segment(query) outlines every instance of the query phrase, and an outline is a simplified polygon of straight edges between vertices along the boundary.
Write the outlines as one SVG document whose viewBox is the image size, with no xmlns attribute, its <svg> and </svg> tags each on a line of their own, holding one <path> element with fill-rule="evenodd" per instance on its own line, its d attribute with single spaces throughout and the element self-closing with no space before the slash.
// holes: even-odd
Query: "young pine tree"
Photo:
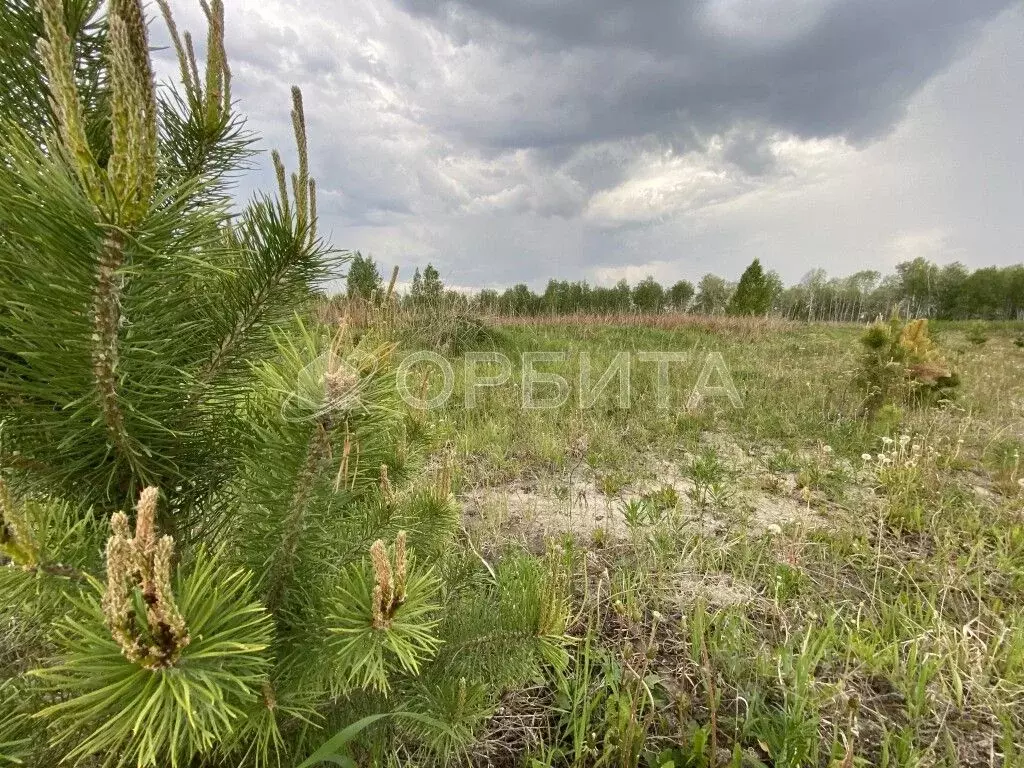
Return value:
<svg viewBox="0 0 1024 768">
<path fill-rule="evenodd" d="M 952 398 L 960 382 L 959 376 L 946 360 L 931 336 L 926 317 L 905 321 L 894 313 L 888 322 L 877 321 L 866 329 L 860 339 L 862 354 L 856 380 L 864 393 L 864 411 L 874 417 L 885 407 L 907 402 L 932 403 Z"/>
<path fill-rule="evenodd" d="M 208 24 L 205 62 L 196 60 L 192 38 L 176 28 L 166 0 L 157 1 L 181 64 L 178 87 L 156 89 L 149 56 L 148 23 L 141 0 L 8 0 L 0 25 L 5 83 L 0 110 L 0 763 L 156 766 L 298 765 L 334 732 L 357 723 L 361 749 L 378 761 L 444 762 L 467 749 L 503 689 L 560 660 L 566 610 L 555 565 L 513 556 L 493 570 L 456 547 L 450 461 L 429 476 L 422 471 L 431 431 L 423 413 L 410 413 L 396 393 L 391 329 L 383 325 L 351 333 L 305 320 L 313 291 L 340 259 L 317 234 L 316 191 L 308 166 L 305 110 L 299 89 L 292 89 L 297 169 L 289 178 L 280 154 L 272 153 L 278 188 L 235 211 L 231 183 L 251 155 L 251 139 L 234 107 L 224 41 L 224 0 L 201 0 Z"/>
<path fill-rule="evenodd" d="M 416 302 L 422 299 L 423 287 L 423 282 L 418 266 L 415 270 L 413 275 L 409 297 L 411 301 Z"/>
<path fill-rule="evenodd" d="M 444 287 L 437 269 L 432 264 L 428 264 L 424 270 L 422 278 L 422 300 L 429 304 L 436 305 L 440 300 L 444 291 Z"/>
</svg>

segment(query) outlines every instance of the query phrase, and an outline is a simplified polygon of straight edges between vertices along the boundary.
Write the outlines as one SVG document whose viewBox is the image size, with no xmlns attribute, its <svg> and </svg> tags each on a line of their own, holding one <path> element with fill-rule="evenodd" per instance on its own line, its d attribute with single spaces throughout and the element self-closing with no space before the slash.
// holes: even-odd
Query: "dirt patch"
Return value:
<svg viewBox="0 0 1024 768">
<path fill-rule="evenodd" d="M 590 480 L 556 488 L 552 487 L 527 488 L 518 483 L 499 487 L 475 489 L 461 496 L 466 526 L 487 541 L 499 541 L 511 535 L 528 544 L 567 534 L 589 541 L 600 535 L 623 539 L 628 533 L 628 527 L 622 512 L 622 503 L 618 498 L 602 495 Z"/>
<path fill-rule="evenodd" d="M 682 610 L 702 599 L 710 607 L 723 608 L 760 602 L 765 599 L 750 585 L 725 574 L 705 574 L 685 572 L 679 575 L 677 599 L 679 606 Z"/>
<path fill-rule="evenodd" d="M 796 473 L 771 472 L 760 457 L 717 435 L 702 436 L 702 442 L 713 447 L 730 471 L 728 498 L 721 504 L 716 502 L 701 511 L 693 502 L 695 485 L 685 472 L 694 455 L 684 451 L 677 462 L 656 456 L 637 460 L 636 478 L 609 494 L 600 474 L 585 465 L 574 470 L 571 484 L 567 477 L 514 481 L 506 484 L 472 489 L 461 496 L 467 529 L 485 545 L 513 539 L 533 548 L 551 538 L 569 534 L 587 543 L 597 539 L 622 540 L 629 537 L 630 527 L 626 515 L 627 506 L 646 498 L 671 499 L 672 506 L 654 516 L 679 528 L 695 524 L 707 535 L 731 528 L 757 536 L 796 526 L 804 531 L 835 526 L 837 509 L 818 492 L 808 493 L 797 487 Z M 656 521 L 642 519 L 639 525 L 650 525 Z"/>
<path fill-rule="evenodd" d="M 829 526 L 829 521 L 819 510 L 797 500 L 791 496 L 783 496 L 764 493 L 748 493 L 743 500 L 743 505 L 750 514 L 747 529 L 754 533 L 761 533 L 775 530 L 775 526 L 781 529 L 794 525 L 804 529 L 822 528 Z"/>
<path fill-rule="evenodd" d="M 693 483 L 682 472 L 677 464 L 664 459 L 650 459 L 644 470 L 644 476 L 608 495 L 599 489 L 599 476 L 587 466 L 576 470 L 571 484 L 566 480 L 550 480 L 533 482 L 519 481 L 497 486 L 472 489 L 461 496 L 465 521 L 468 528 L 486 540 L 498 540 L 512 535 L 525 543 L 533 543 L 554 536 L 569 534 L 586 541 L 602 536 L 612 539 L 628 538 L 629 528 L 624 511 L 627 505 L 669 488 L 675 492 L 680 510 L 686 508 Z"/>
<path fill-rule="evenodd" d="M 680 499 L 686 499 L 694 488 L 694 483 L 684 474 L 679 462 L 675 462 L 660 458 L 652 458 L 638 463 L 643 465 L 646 471 L 652 473 L 651 477 L 639 479 L 629 485 L 619 497 L 626 501 L 639 498 L 645 494 L 656 492 L 666 487 L 671 487 L 676 491 Z"/>
<path fill-rule="evenodd" d="M 700 449 L 713 449 L 720 459 L 735 473 L 740 476 L 755 475 L 766 471 L 765 462 L 775 449 L 769 446 L 762 446 L 755 449 L 746 449 L 732 439 L 728 434 L 715 432 L 705 432 L 700 435 L 699 443 Z M 686 456 L 687 460 L 692 460 L 695 456 L 687 451 Z"/>
<path fill-rule="evenodd" d="M 627 539 L 631 530 L 624 512 L 629 502 L 640 500 L 644 494 L 671 486 L 680 494 L 677 508 L 663 514 L 662 520 L 676 520 L 680 528 L 689 524 L 698 524 L 706 534 L 736 526 L 756 536 L 795 525 L 805 530 L 830 526 L 830 521 L 820 511 L 790 497 L 747 491 L 732 501 L 732 509 L 711 509 L 701 514 L 686 495 L 687 486 L 662 479 L 609 496 L 600 493 L 591 481 L 582 481 L 571 486 L 530 488 L 516 483 L 498 487 L 474 489 L 461 496 L 466 527 L 485 543 L 513 539 L 532 547 L 554 537 L 569 534 L 587 543 L 601 537 L 611 540 Z"/>
</svg>

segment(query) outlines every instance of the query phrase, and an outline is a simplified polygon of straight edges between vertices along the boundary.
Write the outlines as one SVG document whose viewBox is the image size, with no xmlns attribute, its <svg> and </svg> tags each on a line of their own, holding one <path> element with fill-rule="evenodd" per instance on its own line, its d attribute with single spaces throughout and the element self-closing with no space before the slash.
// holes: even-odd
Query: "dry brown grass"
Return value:
<svg viewBox="0 0 1024 768">
<path fill-rule="evenodd" d="M 588 313 L 530 316 L 488 316 L 487 322 L 500 326 L 566 326 L 643 327 L 665 330 L 694 329 L 717 333 L 729 333 L 735 335 L 758 335 L 801 327 L 799 322 L 773 317 L 748 317 L 717 315 L 713 316 L 674 312 L 658 314 L 626 313 L 612 313 L 608 314 Z"/>
</svg>

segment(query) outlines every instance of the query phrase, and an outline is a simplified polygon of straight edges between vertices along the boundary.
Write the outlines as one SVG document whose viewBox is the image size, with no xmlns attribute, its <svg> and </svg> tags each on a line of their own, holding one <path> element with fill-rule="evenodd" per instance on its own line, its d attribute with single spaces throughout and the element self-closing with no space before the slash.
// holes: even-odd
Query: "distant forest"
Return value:
<svg viewBox="0 0 1024 768">
<path fill-rule="evenodd" d="M 595 286 L 583 281 L 550 280 L 541 294 L 522 283 L 502 291 L 485 289 L 469 294 L 446 289 L 433 265 L 414 272 L 411 288 L 401 300 L 413 304 L 442 301 L 485 313 L 518 316 L 592 314 L 687 312 L 700 314 L 767 315 L 810 321 L 858 321 L 898 311 L 907 316 L 955 319 L 1024 320 L 1024 264 L 971 270 L 958 262 L 941 266 L 920 257 L 897 265 L 895 273 L 887 275 L 868 269 L 843 277 L 829 277 L 823 269 L 810 270 L 797 284 L 786 287 L 776 272 L 764 270 L 756 259 L 735 283 L 709 272 L 695 284 L 683 279 L 666 286 L 649 277 L 632 286 L 623 279 L 612 287 Z M 350 265 L 347 284 L 348 296 L 359 295 L 367 298 L 384 287 L 374 260 L 357 253 Z"/>
</svg>

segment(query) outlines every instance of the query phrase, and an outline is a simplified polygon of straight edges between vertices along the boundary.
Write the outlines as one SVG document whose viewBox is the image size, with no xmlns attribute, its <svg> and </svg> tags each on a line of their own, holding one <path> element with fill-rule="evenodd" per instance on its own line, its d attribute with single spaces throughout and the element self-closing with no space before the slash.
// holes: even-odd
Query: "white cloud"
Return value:
<svg viewBox="0 0 1024 768">
<path fill-rule="evenodd" d="M 594 270 L 594 283 L 603 286 L 610 286 L 624 279 L 632 285 L 650 276 L 667 286 L 671 285 L 679 279 L 677 263 L 665 261 L 655 261 L 644 264 L 609 267 L 604 267 Z"/>
</svg>

